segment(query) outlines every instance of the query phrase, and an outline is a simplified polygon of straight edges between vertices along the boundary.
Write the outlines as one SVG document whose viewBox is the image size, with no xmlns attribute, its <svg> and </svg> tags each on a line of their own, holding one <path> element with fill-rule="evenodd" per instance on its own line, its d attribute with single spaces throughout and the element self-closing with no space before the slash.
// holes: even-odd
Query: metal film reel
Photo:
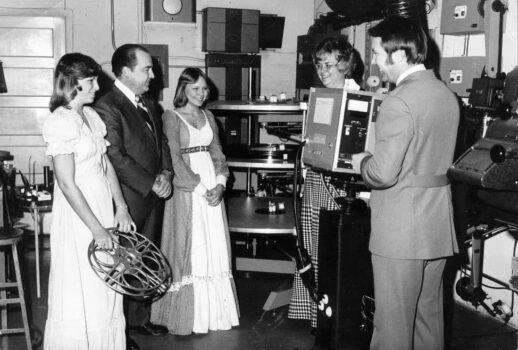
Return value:
<svg viewBox="0 0 518 350">
<path fill-rule="evenodd" d="M 99 248 L 93 239 L 88 248 L 88 259 L 93 270 L 97 275 L 108 287 L 121 294 L 137 297 L 154 298 L 163 295 L 169 288 L 172 282 L 172 270 L 167 260 L 159 249 L 147 238 L 136 232 L 121 232 L 114 229 L 110 230 L 115 236 L 113 250 Z"/>
</svg>

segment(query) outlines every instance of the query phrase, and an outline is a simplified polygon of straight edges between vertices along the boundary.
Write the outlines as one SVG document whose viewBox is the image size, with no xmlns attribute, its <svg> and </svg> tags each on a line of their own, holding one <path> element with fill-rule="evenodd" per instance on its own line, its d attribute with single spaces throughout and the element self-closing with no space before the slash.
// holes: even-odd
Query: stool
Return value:
<svg viewBox="0 0 518 350">
<path fill-rule="evenodd" d="M 0 282 L 0 336 L 19 333 L 25 333 L 25 336 L 28 350 L 32 350 L 31 340 L 23 286 L 21 277 L 18 253 L 17 244 L 22 238 L 22 230 L 11 228 L 0 228 L 0 247 L 11 247 L 15 271 L 16 277 L 16 282 L 7 282 L 4 261 L 5 263 L 5 258 L 4 254 L 0 252 Z M 20 304 L 23 322 L 23 328 L 7 328 L 7 304 Z M 6 290 L 8 288 L 18 288 L 18 298 L 8 298 Z"/>
</svg>

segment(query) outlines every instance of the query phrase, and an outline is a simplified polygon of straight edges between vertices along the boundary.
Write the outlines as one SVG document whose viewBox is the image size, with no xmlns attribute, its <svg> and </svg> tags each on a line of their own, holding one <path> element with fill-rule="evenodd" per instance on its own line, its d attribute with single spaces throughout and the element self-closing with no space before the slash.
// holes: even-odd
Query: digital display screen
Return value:
<svg viewBox="0 0 518 350">
<path fill-rule="evenodd" d="M 364 113 L 368 112 L 369 107 L 369 103 L 367 101 L 363 101 L 352 99 L 350 99 L 348 105 L 348 109 L 349 111 L 366 112 Z"/>
</svg>

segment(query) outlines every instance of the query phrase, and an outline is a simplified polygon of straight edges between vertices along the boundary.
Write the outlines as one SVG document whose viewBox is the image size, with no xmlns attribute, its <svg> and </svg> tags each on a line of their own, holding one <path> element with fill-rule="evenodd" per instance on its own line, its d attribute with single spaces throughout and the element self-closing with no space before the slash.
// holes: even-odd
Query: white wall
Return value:
<svg viewBox="0 0 518 350">
<path fill-rule="evenodd" d="M 430 22 L 434 24 L 429 27 L 438 29 L 436 39 L 442 49 L 443 57 L 453 57 L 462 56 L 464 51 L 464 41 L 468 39 L 468 45 L 467 56 L 485 56 L 485 35 L 483 34 L 466 36 L 462 35 L 457 36 L 451 35 L 439 35 L 440 17 L 440 12 L 443 0 L 438 0 L 438 9 L 433 12 L 429 18 Z M 505 15 L 503 33 L 502 68 L 502 72 L 508 72 L 514 68 L 518 62 L 518 47 L 517 42 L 518 30 L 517 25 L 518 21 L 517 2 L 512 0 L 508 0 L 508 7 L 509 9 Z"/>
<path fill-rule="evenodd" d="M 265 95 L 278 94 L 284 91 L 288 97 L 294 97 L 295 91 L 296 37 L 306 33 L 313 20 L 314 0 L 233 0 L 197 0 L 196 23 L 183 23 L 143 22 L 144 0 L 114 0 L 114 21 L 115 45 L 119 46 L 125 43 L 169 44 L 170 87 L 164 90 L 164 108 L 172 108 L 172 100 L 179 73 L 187 66 L 204 66 L 205 53 L 201 51 L 202 31 L 202 10 L 207 7 L 222 7 L 252 9 L 257 9 L 266 14 L 275 14 L 286 17 L 282 48 L 275 50 L 261 50 L 262 61 L 261 82 L 261 93 Z M 109 0 L 0 0 L 0 8 L 21 9 L 38 9 L 43 13 L 50 10 L 66 10 L 72 13 L 70 17 L 73 21 L 71 33 L 67 33 L 69 41 L 68 52 L 78 51 L 90 55 L 100 63 L 106 72 L 111 73 L 110 61 L 113 50 L 111 35 L 111 12 Z"/>
</svg>

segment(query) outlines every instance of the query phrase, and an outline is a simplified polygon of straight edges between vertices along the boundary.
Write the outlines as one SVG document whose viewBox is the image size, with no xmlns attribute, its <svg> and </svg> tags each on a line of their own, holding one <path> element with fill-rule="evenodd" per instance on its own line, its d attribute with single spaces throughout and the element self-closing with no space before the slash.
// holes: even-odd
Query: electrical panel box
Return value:
<svg viewBox="0 0 518 350">
<path fill-rule="evenodd" d="M 479 8 L 479 1 L 471 0 L 448 0 L 442 2 L 441 24 L 440 28 L 441 34 L 478 34 L 484 32 L 484 16 L 479 12 L 484 10 Z"/>
<path fill-rule="evenodd" d="M 481 77 L 482 72 L 487 62 L 487 58 L 483 56 L 464 56 L 460 57 L 444 57 L 441 61 L 441 68 L 440 70 L 441 78 L 452 91 L 460 97 L 469 97 L 469 90 L 472 87 L 473 79 Z"/>
</svg>

